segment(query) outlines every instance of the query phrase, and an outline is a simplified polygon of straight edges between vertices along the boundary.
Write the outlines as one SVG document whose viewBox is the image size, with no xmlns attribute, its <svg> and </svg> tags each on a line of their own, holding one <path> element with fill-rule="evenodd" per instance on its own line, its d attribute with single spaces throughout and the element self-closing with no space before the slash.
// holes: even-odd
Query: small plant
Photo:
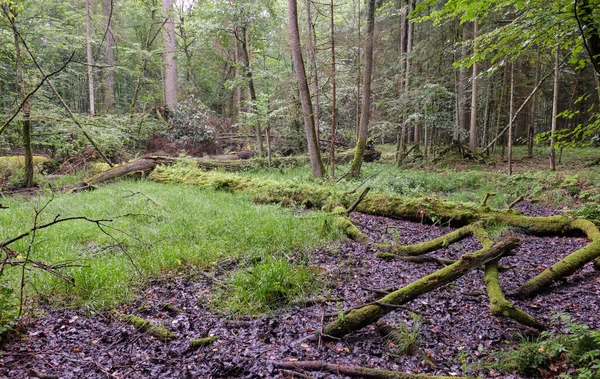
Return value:
<svg viewBox="0 0 600 379">
<path fill-rule="evenodd" d="M 283 258 L 269 257 L 264 258 L 252 267 L 246 270 L 239 270 L 232 275 L 229 289 L 225 291 L 226 304 L 231 312 L 241 314 L 255 314 L 268 312 L 278 307 L 289 303 L 308 292 L 312 289 L 312 276 L 306 267 L 295 267 Z"/>
<path fill-rule="evenodd" d="M 400 322 L 399 326 L 396 330 L 397 332 L 392 334 L 391 337 L 392 341 L 396 347 L 397 351 L 403 353 L 410 353 L 415 347 L 419 336 L 421 324 L 421 319 L 416 313 L 411 313 L 412 319 L 409 326 L 409 324 L 405 322 Z"/>
<path fill-rule="evenodd" d="M 591 330 L 585 325 L 574 323 L 570 315 L 561 313 L 553 316 L 554 322 L 563 325 L 569 330 L 569 334 L 562 334 L 555 332 L 542 332 L 538 338 L 531 340 L 524 338 L 518 347 L 514 350 L 499 354 L 502 362 L 498 367 L 505 370 L 513 370 L 524 376 L 551 378 L 555 377 L 581 379 L 600 379 L 600 331 Z"/>
</svg>

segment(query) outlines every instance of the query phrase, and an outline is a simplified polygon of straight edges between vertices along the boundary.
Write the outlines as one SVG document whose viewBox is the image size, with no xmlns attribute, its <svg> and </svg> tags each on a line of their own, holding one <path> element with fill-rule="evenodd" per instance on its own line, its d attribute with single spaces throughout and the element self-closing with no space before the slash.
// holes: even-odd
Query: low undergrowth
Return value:
<svg viewBox="0 0 600 379">
<path fill-rule="evenodd" d="M 194 274 L 201 270 L 210 270 L 225 261 L 252 262 L 235 266 L 243 270 L 238 273 L 230 273 L 232 288 L 244 288 L 225 303 L 223 311 L 238 312 L 243 309 L 252 309 L 252 313 L 258 313 L 308 291 L 311 283 L 310 274 L 293 255 L 343 238 L 342 232 L 333 227 L 332 217 L 322 212 L 297 212 L 272 205 L 256 205 L 246 196 L 181 185 L 167 185 L 144 181 L 138 182 L 124 181 L 101 187 L 97 191 L 52 196 L 47 194 L 37 198 L 4 198 L 1 203 L 9 209 L 0 209 L 0 241 L 5 241 L 31 229 L 35 212 L 47 205 L 39 214 L 38 225 L 50 222 L 58 217 L 83 216 L 96 220 L 106 220 L 99 224 L 82 220 L 67 221 L 37 231 L 34 238 L 25 238 L 9 246 L 12 260 L 24 259 L 29 250 L 29 258 L 50 265 L 65 265 L 58 270 L 74 284 L 28 265 L 25 270 L 24 293 L 27 299 L 40 299 L 56 306 L 83 307 L 92 310 L 109 308 L 132 299 L 147 278 L 167 274 Z M 7 326 L 19 302 L 21 268 L 6 265 L 1 275 L 0 302 L 2 308 L 0 323 Z M 268 282 L 257 282 L 255 274 L 273 273 Z"/>
<path fill-rule="evenodd" d="M 494 364 L 493 367 L 504 371 L 514 371 L 521 375 L 528 377 L 584 379 L 600 379 L 600 331 L 590 330 L 587 326 L 573 322 L 570 314 L 557 314 L 553 318 L 558 327 L 565 333 L 554 331 L 541 333 L 539 337 L 532 340 L 523 337 L 522 342 L 511 350 L 498 354 L 500 364 Z"/>
</svg>

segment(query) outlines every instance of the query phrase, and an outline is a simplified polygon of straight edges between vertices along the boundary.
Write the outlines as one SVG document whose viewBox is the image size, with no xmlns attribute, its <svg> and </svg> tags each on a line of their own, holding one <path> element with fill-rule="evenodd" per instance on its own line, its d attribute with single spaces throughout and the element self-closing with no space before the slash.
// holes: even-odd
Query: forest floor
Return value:
<svg viewBox="0 0 600 379">
<path fill-rule="evenodd" d="M 483 371 L 473 362 L 495 362 L 497 351 L 517 345 L 532 331 L 512 321 L 491 316 L 481 270 L 475 270 L 452 283 L 417 299 L 408 305 L 411 309 L 394 311 L 385 320 L 391 324 L 404 325 L 421 352 L 421 356 L 404 354 L 395 343 L 380 336 L 374 327 L 369 327 L 337 341 L 299 341 L 305 336 L 319 330 L 342 310 L 373 300 L 373 293 L 368 288 L 386 288 L 405 285 L 438 269 L 434 263 L 416 264 L 398 260 L 387 262 L 374 258 L 375 249 L 369 244 L 345 242 L 314 250 L 310 256 L 310 266 L 319 271 L 318 280 L 323 283 L 319 297 L 345 299 L 308 306 L 294 306 L 260 318 L 232 319 L 211 311 L 207 304 L 213 291 L 219 291 L 219 278 L 180 276 L 163 277 L 148 281 L 137 301 L 117 309 L 123 313 L 132 313 L 166 327 L 177 334 L 178 338 L 170 342 L 161 342 L 120 321 L 112 312 L 88 316 L 82 311 L 45 309 L 43 316 L 32 319 L 23 336 L 6 341 L 2 347 L 0 359 L 0 378 L 230 378 L 293 377 L 272 367 L 271 361 L 302 360 L 319 360 L 332 363 L 388 369 L 408 372 L 447 375 L 477 374 L 484 377 L 515 378 L 520 376 L 491 369 Z M 600 329 L 600 274 L 589 265 L 552 290 L 527 301 L 514 300 L 516 305 L 548 325 L 555 312 L 569 312 L 574 320 L 595 329 Z M 522 242 L 516 256 L 503 259 L 502 264 L 513 267 L 500 276 L 502 287 L 509 293 L 560 258 L 586 244 L 585 238 L 549 237 L 545 238 L 518 235 Z M 421 242 L 449 232 L 450 228 L 355 214 L 358 227 L 375 242 L 394 240 L 402 244 Z M 435 256 L 453 258 L 478 248 L 478 242 L 471 238 L 437 252 Z M 554 209 L 524 202 L 515 207 L 530 215 L 548 215 L 558 212 Z M 210 345 L 191 351 L 188 341 L 210 335 L 220 337 Z M 314 372 L 293 376 L 317 378 L 344 378 L 330 373 Z M 165 303 L 181 308 L 180 313 L 164 310 Z M 422 353 L 429 357 L 430 365 L 423 362 Z"/>
</svg>

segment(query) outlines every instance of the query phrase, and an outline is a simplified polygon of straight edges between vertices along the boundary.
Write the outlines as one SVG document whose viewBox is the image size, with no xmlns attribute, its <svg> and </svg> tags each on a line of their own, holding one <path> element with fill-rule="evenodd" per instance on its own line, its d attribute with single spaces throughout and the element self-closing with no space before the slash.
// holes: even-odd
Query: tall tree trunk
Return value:
<svg viewBox="0 0 600 379">
<path fill-rule="evenodd" d="M 234 72 L 235 78 L 238 79 L 240 75 L 239 64 L 240 66 L 239 47 L 239 43 L 237 39 L 237 28 L 234 24 L 233 30 L 234 38 L 234 65 L 235 63 Z M 239 116 L 241 108 L 242 96 L 242 87 L 237 86 L 235 90 L 234 99 L 234 108 L 235 106 L 234 116 L 236 120 Z"/>
<path fill-rule="evenodd" d="M 315 129 L 318 145 L 320 140 L 320 129 L 319 106 L 319 88 L 318 73 L 315 48 L 316 44 L 316 34 L 312 23 L 311 8 L 311 0 L 306 0 L 307 18 L 307 36 L 306 41 L 308 53 L 308 57 L 311 64 L 311 74 L 312 100 L 314 117 Z"/>
<path fill-rule="evenodd" d="M 336 60 L 335 45 L 334 8 L 334 0 L 330 0 L 330 33 L 331 55 L 331 87 L 332 91 L 331 110 L 331 131 L 330 154 L 329 160 L 330 170 L 330 177 L 331 181 L 335 181 L 335 147 L 336 125 L 336 104 L 337 100 L 336 87 Z"/>
<path fill-rule="evenodd" d="M 148 63 L 148 54 L 144 54 L 141 66 L 136 79 L 136 83 L 132 97 L 130 108 L 130 116 L 132 117 L 135 112 L 137 104 L 139 93 L 141 89 L 142 84 L 142 80 L 146 72 L 147 67 Z M 158 33 L 152 36 L 152 26 L 154 23 L 156 12 L 157 11 L 151 10 L 151 20 L 152 22 L 149 27 L 146 35 L 146 39 L 144 45 L 144 52 L 148 52 L 152 44 Z"/>
<path fill-rule="evenodd" d="M 488 133 L 488 126 L 490 123 L 490 108 L 491 98 L 493 90 L 493 76 L 488 79 L 486 88 L 485 103 L 484 113 L 483 128 L 482 137 L 480 146 L 483 148 L 486 146 Z"/>
<path fill-rule="evenodd" d="M 584 43 L 589 55 L 590 59 L 597 74 L 600 75 L 600 29 L 596 18 L 594 15 L 595 5 L 593 1 L 591 5 L 589 0 L 580 0 L 582 1 L 575 0 L 574 7 L 575 5 L 575 15 L 579 24 L 581 34 L 584 40 Z"/>
<path fill-rule="evenodd" d="M 474 152 L 477 147 L 477 117 L 478 99 L 477 95 L 478 85 L 477 74 L 478 76 L 478 69 L 476 61 L 472 67 L 472 84 L 471 107 L 470 121 L 469 140 L 469 148 Z M 478 34 L 478 21 L 476 18 L 473 24 L 473 34 L 474 54 L 476 51 L 475 41 Z"/>
<path fill-rule="evenodd" d="M 534 94 L 532 99 L 530 123 L 527 132 L 527 154 L 529 158 L 533 158 L 533 150 L 535 131 L 536 118 L 537 98 L 537 94 Z M 541 60 L 541 52 L 539 46 L 537 52 L 535 75 L 535 83 L 537 84 L 540 78 Z"/>
<path fill-rule="evenodd" d="M 250 58 L 249 39 L 247 27 L 243 26 L 239 26 L 242 36 L 238 38 L 242 44 L 241 48 L 242 57 L 244 61 L 244 68 L 248 86 L 248 96 L 250 100 L 249 108 L 249 112 L 254 112 L 255 108 L 255 104 L 257 99 L 253 75 L 250 63 Z M 256 122 L 254 128 L 257 147 L 259 156 L 264 157 L 263 143 L 261 126 L 259 122 Z"/>
<path fill-rule="evenodd" d="M 23 118 L 21 122 L 22 130 L 22 140 L 24 151 L 24 181 L 23 186 L 27 188 L 34 186 L 33 176 L 34 172 L 33 167 L 33 157 L 31 145 L 31 123 L 30 119 L 31 105 L 27 100 L 23 106 Z M 17 80 L 22 100 L 27 96 L 25 88 L 25 83 L 23 66 L 23 62 L 19 40 L 18 33 L 16 29 L 15 22 L 14 13 L 12 13 L 13 36 L 14 40 L 15 50 Z M 8 15 L 12 14 L 5 8 L 5 14 Z M 8 7 L 7 5 L 3 5 L 3 7 Z"/>
<path fill-rule="evenodd" d="M 298 84 L 307 141 L 309 159 L 313 175 L 316 179 L 322 177 L 324 172 L 324 168 L 319 147 L 316 140 L 316 135 L 314 125 L 314 118 L 309 88 L 307 82 L 306 73 L 300 46 L 300 40 L 297 15 L 297 0 L 288 0 L 288 18 L 290 33 L 291 51 Z"/>
<path fill-rule="evenodd" d="M 466 68 L 461 67 L 459 71 L 458 90 L 457 99 L 458 97 L 458 111 L 457 109 L 458 117 L 458 127 L 459 133 L 469 132 L 469 126 L 468 121 L 469 113 L 467 105 L 468 100 L 467 89 L 467 75 Z M 463 25 L 461 47 L 461 60 L 466 59 L 468 53 L 466 43 L 468 36 L 468 28 L 466 23 Z"/>
<path fill-rule="evenodd" d="M 114 47 L 115 49 L 115 41 L 113 31 L 113 24 L 112 20 L 113 14 L 113 4 L 112 0 L 102 0 L 102 9 L 104 24 L 106 30 L 105 63 L 107 67 L 104 79 L 104 106 L 107 112 L 111 112 L 114 111 L 115 105 L 115 75 L 114 68 L 116 64 Z"/>
<path fill-rule="evenodd" d="M 360 119 L 361 101 L 360 103 L 361 93 L 361 47 L 362 43 L 361 30 L 361 10 L 360 6 L 361 4 L 361 0 L 356 0 L 357 8 L 356 16 L 357 30 L 356 55 L 356 59 L 357 71 L 355 81 L 356 79 L 356 94 L 355 98 L 356 102 L 355 115 L 355 133 L 357 140 L 359 137 Z"/>
<path fill-rule="evenodd" d="M 361 113 L 361 118 L 359 128 L 359 133 L 355 150 L 354 158 L 350 169 L 352 177 L 359 177 L 368 134 L 368 126 L 370 119 L 370 96 L 373 65 L 374 34 L 375 18 L 375 0 L 369 0 L 368 5 L 368 20 L 364 62 L 362 102 Z"/>
<path fill-rule="evenodd" d="M 88 87 L 89 95 L 89 112 L 92 117 L 95 115 L 95 101 L 94 92 L 93 69 L 92 42 L 91 31 L 91 0 L 86 0 L 85 3 L 86 19 L 86 36 L 87 58 Z"/>
<path fill-rule="evenodd" d="M 399 53 L 400 63 L 398 89 L 398 98 L 405 99 L 405 93 L 404 80 L 406 68 L 406 60 L 407 24 L 407 10 L 404 5 L 404 1 L 400 0 L 400 20 L 399 43 Z M 395 157 L 395 161 L 397 165 L 400 165 L 402 161 L 403 152 L 405 148 L 404 141 L 405 129 L 406 111 L 402 110 L 402 116 L 399 123 L 397 133 L 397 139 Z M 406 108 L 404 104 L 402 108 Z"/>
<path fill-rule="evenodd" d="M 507 145 L 508 143 L 508 175 L 512 175 L 512 150 L 513 132 L 513 128 L 514 94 L 514 59 L 511 63 L 510 84 L 510 91 L 509 118 L 508 140 Z"/>
<path fill-rule="evenodd" d="M 558 108 L 559 70 L 560 66 L 559 57 L 559 47 L 556 48 L 554 74 L 553 93 L 552 115 L 551 126 L 551 137 L 550 144 L 549 167 L 551 171 L 556 171 L 555 153 L 556 135 L 557 121 Z"/>
<path fill-rule="evenodd" d="M 164 26 L 164 43 L 165 65 L 164 90 L 164 95 L 166 106 L 171 109 L 176 107 L 178 103 L 177 92 L 177 73 L 176 50 L 176 38 L 174 21 L 172 11 L 173 13 L 173 0 L 162 0 L 162 9 L 165 17 L 168 18 Z"/>
</svg>

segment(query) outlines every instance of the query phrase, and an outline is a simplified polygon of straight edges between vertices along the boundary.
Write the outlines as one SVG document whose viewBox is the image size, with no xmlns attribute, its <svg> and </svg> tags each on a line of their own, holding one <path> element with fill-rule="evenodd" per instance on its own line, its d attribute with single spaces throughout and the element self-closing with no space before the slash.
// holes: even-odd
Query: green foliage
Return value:
<svg viewBox="0 0 600 379">
<path fill-rule="evenodd" d="M 399 353 L 410 353 L 415 346 L 419 338 L 420 329 L 422 321 L 420 317 L 416 313 L 411 313 L 412 321 L 409 323 L 404 322 L 400 322 L 398 328 L 397 326 L 396 331 L 393 335 L 392 342 L 394 343 L 395 347 Z"/>
<path fill-rule="evenodd" d="M 555 377 L 579 379 L 600 379 L 600 331 L 590 330 L 587 326 L 573 322 L 571 316 L 567 314 L 558 314 L 553 317 L 554 322 L 567 328 L 570 333 L 566 334 L 555 332 L 543 332 L 537 339 L 531 340 L 524 339 L 515 350 L 503 352 L 499 357 L 503 362 L 498 365 L 505 370 L 512 370 L 529 377 Z"/>
<path fill-rule="evenodd" d="M 231 275 L 229 282 L 230 286 L 219 297 L 217 305 L 223 304 L 228 312 L 241 315 L 254 315 L 269 312 L 311 292 L 316 289 L 314 277 L 306 267 L 293 265 L 286 258 L 280 257 L 264 256 L 258 263 L 247 269 L 239 270 Z"/>
<path fill-rule="evenodd" d="M 274 205 L 255 205 L 248 197 L 181 185 L 166 185 L 144 182 L 121 182 L 99 188 L 92 192 L 56 196 L 42 214 L 40 222 L 52 221 L 56 215 L 114 219 L 107 230 L 113 237 L 106 235 L 93 224 L 82 221 L 69 221 L 39 231 L 30 257 L 50 265 L 73 260 L 81 266 L 61 268 L 62 274 L 74 279 L 76 286 L 72 286 L 60 279 L 40 270 L 27 271 L 26 297 L 41 297 L 56 306 L 63 305 L 105 309 L 132 299 L 146 279 L 169 271 L 188 273 L 200 269 L 211 269 L 224 260 L 234 260 L 243 257 L 264 259 L 265 263 L 258 268 L 259 272 L 284 272 L 300 284 L 290 289 L 289 285 L 282 281 L 282 292 L 295 296 L 306 277 L 304 270 L 296 276 L 292 273 L 294 266 L 283 261 L 266 258 L 310 249 L 319 244 L 331 243 L 342 238 L 341 232 L 333 227 L 323 230 L 322 226 L 326 221 L 333 226 L 331 217 L 319 211 L 298 215 Z M 23 198 L 6 198 L 1 201 L 9 209 L 3 209 L 0 219 L 0 241 L 16 236 L 31 227 L 32 209 L 39 202 L 43 203 L 48 199 L 45 195 L 42 200 Z M 18 282 L 20 270 L 7 266 L 1 280 L 9 287 Z M 11 248 L 19 253 L 27 249 L 27 241 L 20 241 Z M 271 297 L 265 294 L 265 299 L 276 299 L 274 291 Z"/>
</svg>

